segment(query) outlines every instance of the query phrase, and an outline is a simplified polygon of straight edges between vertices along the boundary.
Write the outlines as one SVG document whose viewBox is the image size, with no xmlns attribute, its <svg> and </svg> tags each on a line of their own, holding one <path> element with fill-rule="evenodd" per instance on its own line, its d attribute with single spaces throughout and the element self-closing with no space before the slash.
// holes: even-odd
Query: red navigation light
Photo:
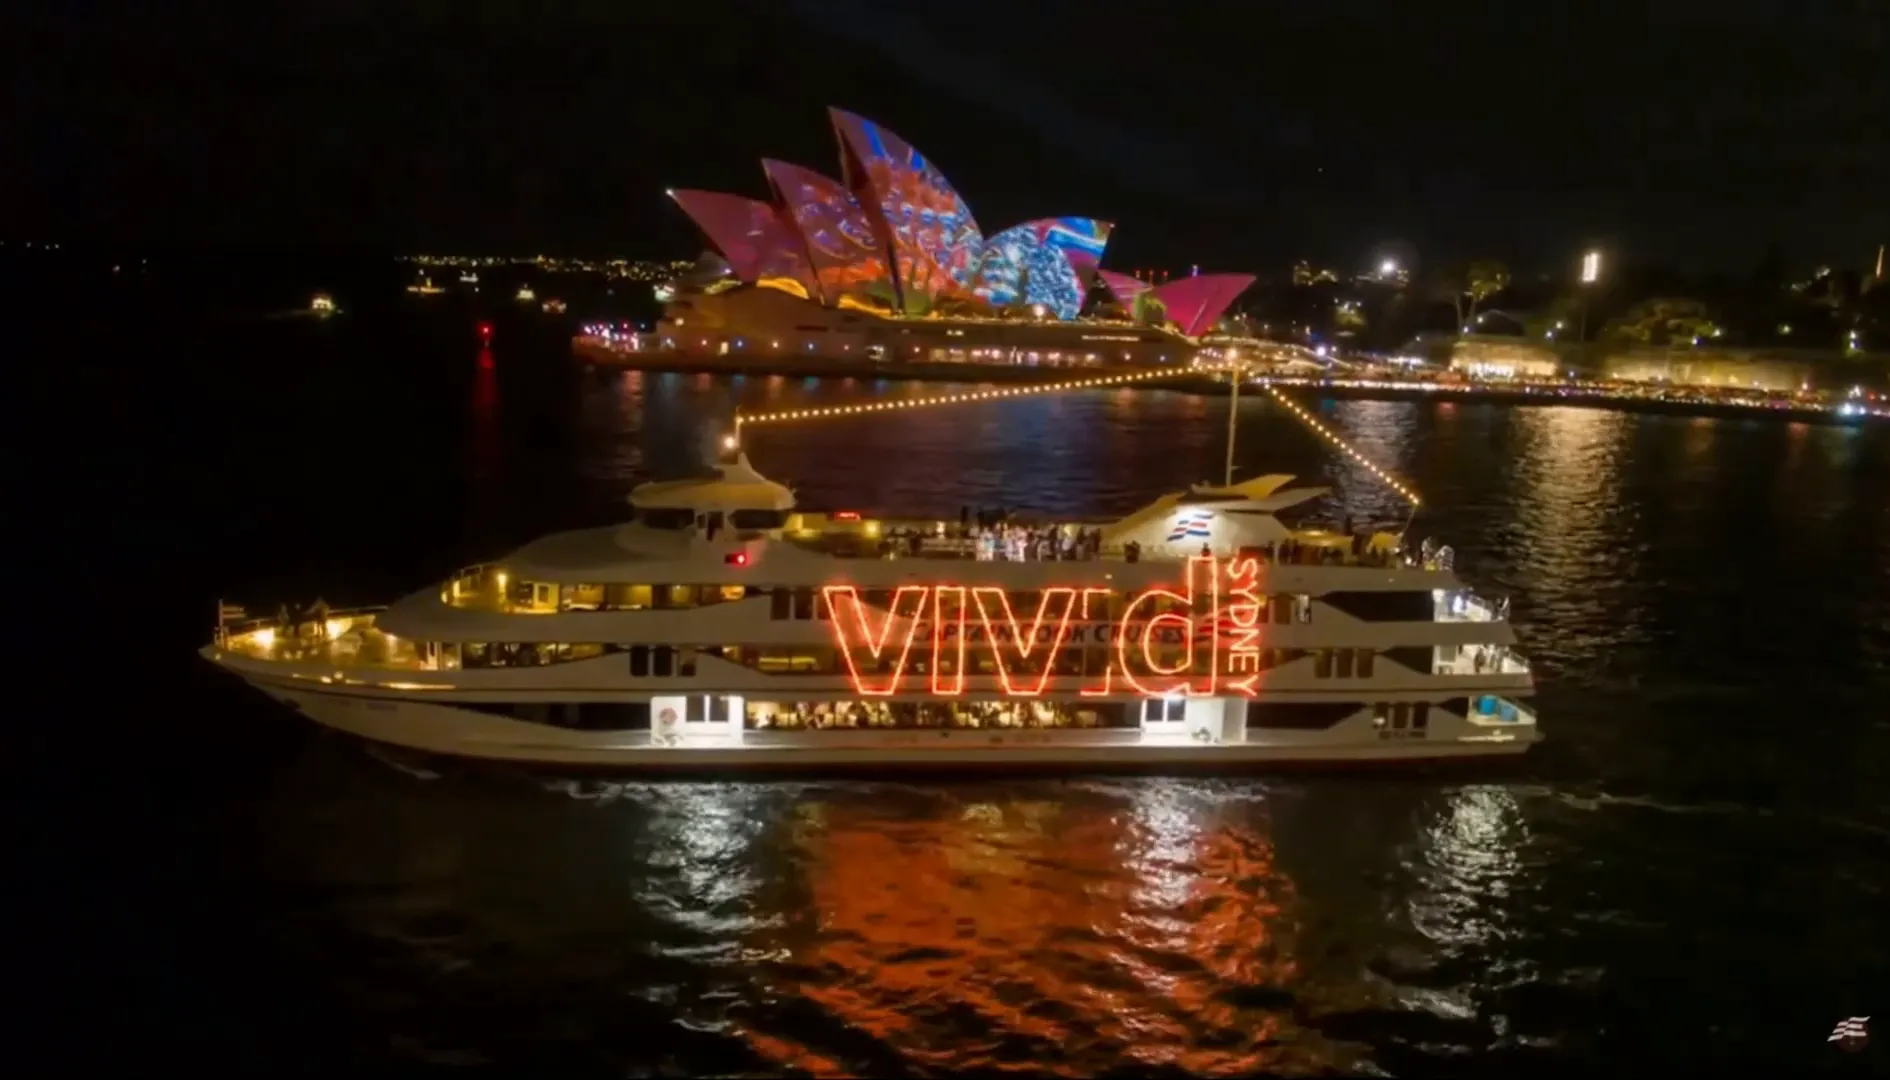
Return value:
<svg viewBox="0 0 1890 1080">
<path fill-rule="evenodd" d="M 490 338 L 492 334 L 492 327 L 490 323 L 481 323 L 479 326 L 479 332 L 483 338 Z"/>
<path fill-rule="evenodd" d="M 746 551 L 737 551 L 725 555 L 724 560 L 727 565 L 738 567 L 747 567 L 749 559 Z"/>
<path fill-rule="evenodd" d="M 835 521 L 859 521 L 861 517 L 860 513 L 855 511 L 837 511 L 832 516 Z"/>
</svg>

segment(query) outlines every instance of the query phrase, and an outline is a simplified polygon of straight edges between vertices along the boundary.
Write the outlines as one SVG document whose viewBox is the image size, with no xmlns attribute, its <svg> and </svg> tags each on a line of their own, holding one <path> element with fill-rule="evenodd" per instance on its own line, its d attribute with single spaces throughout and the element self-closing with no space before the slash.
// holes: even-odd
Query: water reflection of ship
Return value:
<svg viewBox="0 0 1890 1080">
<path fill-rule="evenodd" d="M 939 795 L 921 814 L 881 800 L 802 801 L 787 832 L 807 867 L 806 916 L 768 933 L 770 950 L 790 957 L 773 992 L 814 1002 L 838 1024 L 873 1037 L 903 1061 L 839 1061 L 777 1029 L 743 1033 L 779 1067 L 829 1075 L 929 1062 L 951 1053 L 955 1067 L 998 1067 L 1025 1051 L 1052 1074 L 1090 1075 L 1112 1063 L 1217 1075 L 1250 1074 L 1314 1063 L 1285 1060 L 1320 1052 L 1307 1045 L 1277 1048 L 1283 1014 L 1253 1003 L 1274 1000 L 1297 973 L 1282 909 L 1293 890 L 1275 869 L 1270 838 L 1223 804 L 1206 803 L 1183 786 L 1152 785 L 1060 789 L 1058 800 L 969 802 Z M 966 1028 L 978 1029 L 993 1058 L 966 1060 Z"/>
</svg>

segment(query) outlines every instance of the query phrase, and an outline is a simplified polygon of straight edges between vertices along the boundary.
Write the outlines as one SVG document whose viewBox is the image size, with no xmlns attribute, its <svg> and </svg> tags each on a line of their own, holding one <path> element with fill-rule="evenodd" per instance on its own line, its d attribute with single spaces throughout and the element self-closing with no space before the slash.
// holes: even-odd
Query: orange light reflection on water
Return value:
<svg viewBox="0 0 1890 1080">
<path fill-rule="evenodd" d="M 915 1067 L 1012 1069 L 1026 1046 L 1035 1071 L 1088 1076 L 1112 1062 L 1179 1068 L 1198 1075 L 1248 1074 L 1278 1066 L 1279 1014 L 1235 1003 L 1229 989 L 1280 988 L 1298 974 L 1281 935 L 1281 908 L 1291 887 L 1277 876 L 1269 839 L 1233 822 L 1201 821 L 1200 806 L 1153 787 L 1135 790 L 1117 813 L 1069 813 L 1060 802 L 970 802 L 941 807 L 937 815 L 897 817 L 866 804 L 803 804 L 792 831 L 807 879 L 809 915 L 768 944 L 790 958 L 774 972 L 771 991 L 815 1002 L 836 1025 L 871 1036 Z M 842 1064 L 777 1032 L 745 1034 L 776 1065 L 822 1075 L 846 1075 Z"/>
</svg>

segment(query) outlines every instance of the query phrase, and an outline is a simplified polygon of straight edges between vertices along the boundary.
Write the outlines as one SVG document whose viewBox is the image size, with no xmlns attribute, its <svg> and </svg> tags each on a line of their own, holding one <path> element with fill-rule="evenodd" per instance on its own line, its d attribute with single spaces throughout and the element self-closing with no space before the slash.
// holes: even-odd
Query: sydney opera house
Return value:
<svg viewBox="0 0 1890 1080">
<path fill-rule="evenodd" d="M 862 117 L 830 109 L 840 151 L 839 179 L 777 160 L 762 161 L 770 198 L 694 190 L 669 192 L 720 255 L 675 283 L 654 346 L 712 356 L 750 351 L 931 361 L 1038 362 L 1076 364 L 1185 361 L 1254 277 L 1234 274 L 1196 275 L 1153 288 L 1136 278 L 1100 269 L 1112 224 L 1079 216 L 1032 220 L 985 235 L 963 199 L 932 162 L 896 134 Z"/>
</svg>

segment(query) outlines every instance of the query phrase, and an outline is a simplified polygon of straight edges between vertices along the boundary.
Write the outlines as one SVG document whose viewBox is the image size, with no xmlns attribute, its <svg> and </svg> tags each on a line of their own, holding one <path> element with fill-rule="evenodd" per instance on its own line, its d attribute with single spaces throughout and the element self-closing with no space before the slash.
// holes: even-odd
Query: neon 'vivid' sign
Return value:
<svg viewBox="0 0 1890 1080">
<path fill-rule="evenodd" d="M 1016 612 L 1003 588 L 954 585 L 902 586 L 893 591 L 885 612 L 865 605 L 855 585 L 829 585 L 821 589 L 831 614 L 831 630 L 854 690 L 864 697 L 920 692 L 949 697 L 966 692 L 968 641 L 980 638 L 993 653 L 997 688 L 1006 696 L 1028 698 L 1043 694 L 1056 674 L 1055 658 L 1063 644 L 1084 640 L 1086 631 L 1110 647 L 1110 664 L 1078 691 L 1086 697 L 1135 692 L 1143 696 L 1240 694 L 1252 698 L 1258 691 L 1265 606 L 1258 559 L 1242 556 L 1224 561 L 1202 556 L 1187 560 L 1181 591 L 1157 586 L 1130 597 L 1118 619 L 1105 620 L 1100 614 L 1111 592 L 1104 588 L 1044 588 L 1034 613 Z M 910 685 L 908 673 L 930 680 L 919 686 Z"/>
</svg>

